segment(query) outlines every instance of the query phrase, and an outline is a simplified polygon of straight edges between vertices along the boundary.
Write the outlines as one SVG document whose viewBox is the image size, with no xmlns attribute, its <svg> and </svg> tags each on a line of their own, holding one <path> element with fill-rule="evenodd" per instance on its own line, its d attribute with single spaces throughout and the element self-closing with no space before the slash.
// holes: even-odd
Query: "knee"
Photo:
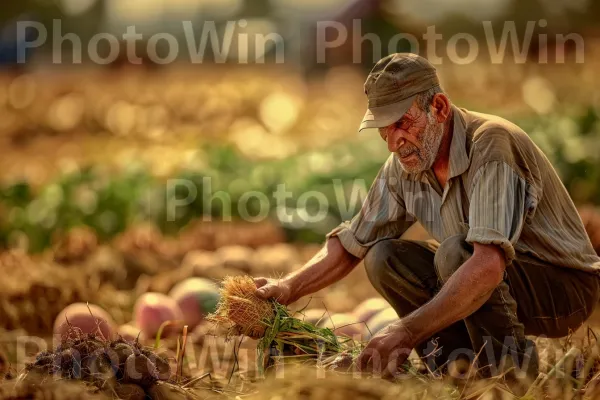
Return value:
<svg viewBox="0 0 600 400">
<path fill-rule="evenodd" d="M 384 276 L 387 272 L 386 269 L 393 250 L 397 250 L 397 240 L 389 239 L 378 242 L 369 249 L 364 259 L 364 264 L 367 275 L 372 284 L 376 287 L 382 282 Z"/>
<path fill-rule="evenodd" d="M 465 241 L 467 235 L 459 234 L 448 238 L 442 242 L 436 252 L 434 260 L 435 268 L 438 277 L 442 282 L 446 282 L 449 278 L 472 254 L 472 246 Z"/>
</svg>

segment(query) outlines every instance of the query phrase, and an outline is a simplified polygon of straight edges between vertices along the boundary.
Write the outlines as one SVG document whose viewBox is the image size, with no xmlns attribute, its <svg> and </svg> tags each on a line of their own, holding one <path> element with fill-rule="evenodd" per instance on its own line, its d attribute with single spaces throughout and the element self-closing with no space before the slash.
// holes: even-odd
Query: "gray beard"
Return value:
<svg viewBox="0 0 600 400">
<path fill-rule="evenodd" d="M 427 113 L 427 125 L 418 139 L 419 139 L 422 144 L 422 149 L 411 145 L 410 147 L 404 146 L 402 150 L 397 153 L 402 157 L 404 157 L 414 152 L 417 156 L 418 162 L 410 165 L 406 165 L 400 161 L 402 167 L 407 173 L 414 174 L 430 169 L 435 161 L 443 138 L 444 124 L 436 122 L 432 113 Z"/>
</svg>

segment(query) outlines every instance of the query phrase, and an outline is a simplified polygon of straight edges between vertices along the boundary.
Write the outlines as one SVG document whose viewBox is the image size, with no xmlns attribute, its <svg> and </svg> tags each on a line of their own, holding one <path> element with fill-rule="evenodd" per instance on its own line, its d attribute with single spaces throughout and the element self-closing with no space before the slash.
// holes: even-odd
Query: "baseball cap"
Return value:
<svg viewBox="0 0 600 400">
<path fill-rule="evenodd" d="M 435 87 L 439 85 L 436 69 L 424 58 L 418 55 L 410 53 L 394 53 L 378 61 L 370 72 L 364 85 L 365 93 L 368 99 L 368 109 L 359 127 L 359 131 L 368 128 L 378 128 L 387 126 L 399 120 L 411 106 L 417 94 Z"/>
</svg>

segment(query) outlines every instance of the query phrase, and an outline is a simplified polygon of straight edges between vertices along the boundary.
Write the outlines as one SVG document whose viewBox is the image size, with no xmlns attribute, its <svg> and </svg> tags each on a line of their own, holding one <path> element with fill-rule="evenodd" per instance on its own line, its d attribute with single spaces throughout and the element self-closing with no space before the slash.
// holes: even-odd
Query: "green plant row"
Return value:
<svg viewBox="0 0 600 400">
<path fill-rule="evenodd" d="M 343 220 L 350 218 L 360 208 L 360 202 L 387 155 L 387 148 L 377 135 L 363 135 L 324 149 L 302 153 L 286 159 L 265 161 L 247 159 L 230 146 L 213 146 L 202 148 L 198 155 L 201 167 L 181 169 L 178 174 L 166 180 L 152 177 L 145 165 L 133 165 L 117 174 L 108 174 L 91 165 L 60 177 L 55 181 L 35 190 L 27 181 L 13 182 L 0 187 L 0 246 L 7 247 L 25 241 L 30 252 L 38 252 L 50 246 L 54 234 L 82 225 L 93 228 L 101 240 L 109 240 L 135 222 L 151 221 L 166 234 L 175 234 L 193 220 L 199 219 L 216 221 L 242 219 L 253 221 L 269 218 L 280 221 L 292 241 L 321 241 L 324 234 Z M 525 118 L 517 122 L 545 152 L 559 171 L 565 184 L 577 203 L 600 203 L 600 120 L 597 110 L 591 107 L 574 117 L 562 115 Z"/>
</svg>

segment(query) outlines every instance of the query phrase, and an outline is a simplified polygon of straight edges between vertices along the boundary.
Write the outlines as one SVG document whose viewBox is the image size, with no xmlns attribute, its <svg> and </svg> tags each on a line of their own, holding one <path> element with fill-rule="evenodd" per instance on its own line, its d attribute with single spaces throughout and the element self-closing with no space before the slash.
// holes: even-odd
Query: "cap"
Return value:
<svg viewBox="0 0 600 400">
<path fill-rule="evenodd" d="M 435 68 L 424 58 L 418 55 L 410 53 L 396 53 L 385 57 L 374 66 L 366 80 L 364 87 L 368 100 L 368 108 L 358 131 L 368 128 L 376 128 L 388 126 L 401 118 L 411 106 L 417 94 L 440 85 Z"/>
</svg>

